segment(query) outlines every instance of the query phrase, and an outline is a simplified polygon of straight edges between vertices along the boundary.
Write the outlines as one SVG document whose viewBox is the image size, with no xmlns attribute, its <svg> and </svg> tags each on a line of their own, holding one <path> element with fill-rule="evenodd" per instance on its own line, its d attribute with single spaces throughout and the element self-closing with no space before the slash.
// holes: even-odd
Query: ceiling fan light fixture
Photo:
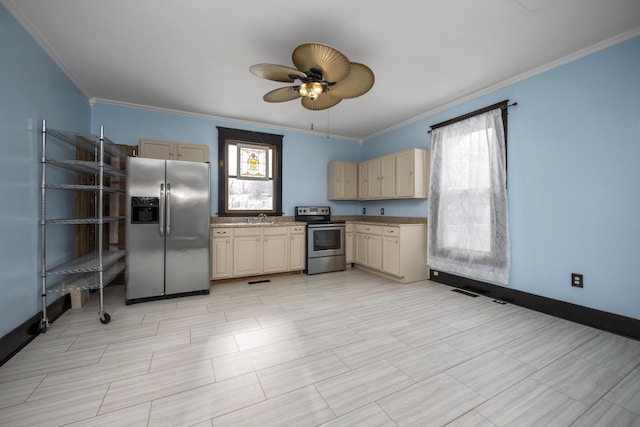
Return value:
<svg viewBox="0 0 640 427">
<path fill-rule="evenodd" d="M 299 92 L 300 96 L 306 97 L 312 100 L 314 100 L 325 91 L 322 84 L 318 82 L 311 82 L 309 83 L 303 83 L 299 88 Z"/>
</svg>

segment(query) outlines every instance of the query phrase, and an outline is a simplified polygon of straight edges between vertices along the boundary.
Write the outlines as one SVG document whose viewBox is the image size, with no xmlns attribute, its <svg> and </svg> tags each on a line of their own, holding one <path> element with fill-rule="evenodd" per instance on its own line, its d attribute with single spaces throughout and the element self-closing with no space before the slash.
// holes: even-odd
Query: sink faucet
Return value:
<svg viewBox="0 0 640 427">
<path fill-rule="evenodd" d="M 266 218 L 267 218 L 266 214 L 262 213 L 261 212 L 258 216 L 258 222 L 266 222 Z"/>
</svg>

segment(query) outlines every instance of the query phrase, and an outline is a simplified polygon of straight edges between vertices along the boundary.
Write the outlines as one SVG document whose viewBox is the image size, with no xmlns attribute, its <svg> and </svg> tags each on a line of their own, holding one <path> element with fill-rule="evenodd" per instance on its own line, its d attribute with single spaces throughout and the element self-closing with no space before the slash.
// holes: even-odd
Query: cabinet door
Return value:
<svg viewBox="0 0 640 427">
<path fill-rule="evenodd" d="M 214 237 L 211 242 L 211 279 L 213 280 L 232 277 L 232 252 L 231 237 L 226 237 L 216 238 Z"/>
<path fill-rule="evenodd" d="M 327 200 L 341 200 L 345 198 L 344 187 L 344 162 L 330 162 L 328 166 L 327 194 Z"/>
<path fill-rule="evenodd" d="M 344 196 L 346 200 L 358 200 L 358 164 L 354 163 L 345 163 L 344 168 Z"/>
<path fill-rule="evenodd" d="M 304 227 L 302 226 L 292 226 L 290 233 L 290 249 L 289 270 L 293 271 L 298 270 L 304 270 L 306 261 L 306 243 Z"/>
<path fill-rule="evenodd" d="M 355 234 L 351 231 L 347 231 L 345 234 L 345 260 L 347 264 L 355 262 Z"/>
<path fill-rule="evenodd" d="M 236 277 L 247 276 L 260 274 L 261 270 L 260 260 L 261 262 L 261 236 L 235 236 L 233 240 L 233 275 Z"/>
<path fill-rule="evenodd" d="M 394 154 L 380 158 L 380 178 L 381 176 L 380 185 L 380 196 L 383 198 L 394 198 L 396 195 L 396 160 Z"/>
<path fill-rule="evenodd" d="M 209 152 L 209 148 L 207 145 L 195 144 L 184 144 L 180 143 L 182 144 L 177 144 L 177 160 L 197 162 L 210 162 Z"/>
<path fill-rule="evenodd" d="M 414 182 L 415 178 L 414 171 L 414 162 L 415 154 L 413 150 L 409 150 L 397 154 L 396 158 L 397 162 L 396 180 L 397 196 L 400 197 L 414 197 Z"/>
<path fill-rule="evenodd" d="M 368 198 L 380 198 L 381 194 L 381 178 L 380 174 L 381 168 L 380 163 L 380 159 L 375 159 L 373 160 L 367 161 L 368 191 Z"/>
<path fill-rule="evenodd" d="M 160 141 L 144 139 L 139 139 L 139 157 L 150 158 L 165 160 L 176 160 L 175 144 L 167 141 Z"/>
<path fill-rule="evenodd" d="M 367 241 L 368 263 L 367 265 L 371 268 L 378 270 L 382 270 L 382 237 L 379 235 L 367 235 Z"/>
<path fill-rule="evenodd" d="M 384 236 L 382 242 L 382 271 L 396 276 L 400 276 L 400 245 L 398 237 L 394 237 Z"/>
<path fill-rule="evenodd" d="M 358 199 L 364 200 L 368 198 L 368 164 L 365 162 L 358 164 Z"/>
<path fill-rule="evenodd" d="M 357 264 L 365 265 L 365 267 L 368 263 L 367 234 L 361 233 L 356 233 L 355 238 L 356 242 L 355 251 L 355 259 Z"/>
<path fill-rule="evenodd" d="M 271 273 L 287 271 L 289 262 L 289 243 L 288 234 L 282 235 L 272 235 L 264 236 L 262 248 L 263 254 L 263 273 Z"/>
</svg>

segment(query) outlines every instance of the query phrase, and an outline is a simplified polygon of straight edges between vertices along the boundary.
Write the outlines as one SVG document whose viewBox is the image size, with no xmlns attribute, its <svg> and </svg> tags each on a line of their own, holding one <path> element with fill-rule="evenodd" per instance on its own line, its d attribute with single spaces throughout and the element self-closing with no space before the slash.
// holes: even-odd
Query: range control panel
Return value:
<svg viewBox="0 0 640 427">
<path fill-rule="evenodd" d="M 330 207 L 306 206 L 296 207 L 296 216 L 312 216 L 317 215 L 322 216 L 326 216 L 330 215 Z"/>
</svg>

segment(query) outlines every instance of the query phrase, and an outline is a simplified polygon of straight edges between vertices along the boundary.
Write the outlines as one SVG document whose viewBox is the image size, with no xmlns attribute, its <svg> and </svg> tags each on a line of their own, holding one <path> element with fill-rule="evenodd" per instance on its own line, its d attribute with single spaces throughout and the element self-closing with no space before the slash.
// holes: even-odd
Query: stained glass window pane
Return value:
<svg viewBox="0 0 640 427">
<path fill-rule="evenodd" d="M 237 144 L 238 149 L 237 166 L 238 170 L 237 179 L 242 180 L 268 180 L 269 176 L 268 147 L 244 144 Z"/>
</svg>

